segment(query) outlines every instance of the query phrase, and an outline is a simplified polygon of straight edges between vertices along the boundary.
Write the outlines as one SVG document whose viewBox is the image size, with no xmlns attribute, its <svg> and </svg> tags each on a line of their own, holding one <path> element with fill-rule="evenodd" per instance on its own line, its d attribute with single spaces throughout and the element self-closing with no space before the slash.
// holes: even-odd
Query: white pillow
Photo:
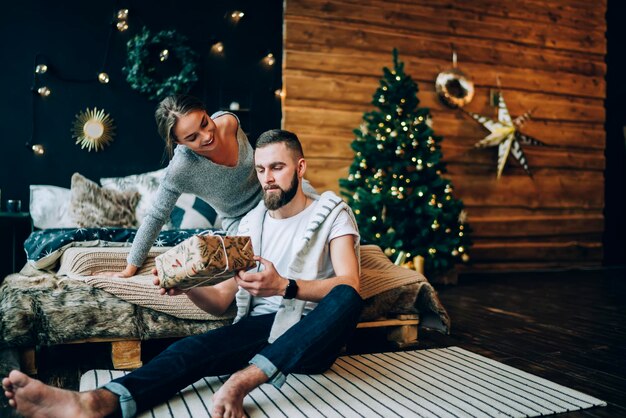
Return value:
<svg viewBox="0 0 626 418">
<path fill-rule="evenodd" d="M 221 221 L 212 207 L 199 198 L 192 194 L 184 193 L 179 197 L 170 217 L 170 221 L 161 229 L 190 229 L 199 228 L 204 229 L 221 227 Z M 103 187 L 123 191 L 137 190 L 142 196 L 136 210 L 136 216 L 139 223 L 141 223 L 152 207 L 160 183 L 165 175 L 166 169 L 159 170 L 140 174 L 114 178 L 101 178 L 100 181 Z"/>
<path fill-rule="evenodd" d="M 43 229 L 54 228 L 75 228 L 78 226 L 69 215 L 70 189 L 66 188 L 48 185 L 30 185 L 30 200 L 29 211 L 35 228 Z"/>
</svg>

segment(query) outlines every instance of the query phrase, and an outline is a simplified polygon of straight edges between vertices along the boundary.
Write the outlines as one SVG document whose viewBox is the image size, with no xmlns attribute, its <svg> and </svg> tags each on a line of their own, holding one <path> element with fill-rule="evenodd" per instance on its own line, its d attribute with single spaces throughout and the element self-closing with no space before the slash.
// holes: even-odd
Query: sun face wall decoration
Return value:
<svg viewBox="0 0 626 418">
<path fill-rule="evenodd" d="M 95 106 L 92 110 L 88 108 L 84 111 L 76 115 L 73 127 L 73 137 L 76 138 L 76 144 L 80 144 L 82 149 L 86 149 L 90 152 L 93 150 L 97 152 L 101 150 L 113 140 L 114 132 L 114 128 L 113 119 L 102 109 L 98 110 Z"/>
</svg>

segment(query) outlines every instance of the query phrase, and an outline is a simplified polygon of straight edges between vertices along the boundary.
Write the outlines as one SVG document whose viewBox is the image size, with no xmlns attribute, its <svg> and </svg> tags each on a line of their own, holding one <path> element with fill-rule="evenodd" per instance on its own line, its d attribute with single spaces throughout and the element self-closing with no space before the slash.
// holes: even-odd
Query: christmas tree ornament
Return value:
<svg viewBox="0 0 626 418">
<path fill-rule="evenodd" d="M 543 146 L 546 144 L 529 136 L 525 135 L 520 132 L 521 127 L 530 119 L 531 111 L 525 113 L 515 119 L 512 119 L 502 93 L 501 90 L 497 96 L 498 106 L 498 120 L 496 121 L 488 117 L 476 114 L 471 112 L 467 112 L 472 118 L 488 130 L 490 134 L 475 144 L 475 148 L 498 147 L 497 176 L 497 180 L 501 177 L 503 170 L 510 154 L 520 164 L 528 175 L 532 178 L 532 174 L 529 167 L 525 154 L 522 148 L 522 144 L 527 145 Z"/>
<path fill-rule="evenodd" d="M 463 107 L 473 99 L 474 93 L 474 84 L 468 75 L 457 68 L 457 54 L 453 50 L 452 60 L 453 64 L 453 68 L 439 73 L 435 81 L 436 91 L 443 103 L 453 108 Z"/>
</svg>

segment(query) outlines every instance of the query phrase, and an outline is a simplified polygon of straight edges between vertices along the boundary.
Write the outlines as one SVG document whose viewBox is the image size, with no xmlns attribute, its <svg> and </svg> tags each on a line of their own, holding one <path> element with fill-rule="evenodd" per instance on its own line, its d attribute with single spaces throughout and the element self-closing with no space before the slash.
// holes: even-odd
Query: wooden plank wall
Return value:
<svg viewBox="0 0 626 418">
<path fill-rule="evenodd" d="M 302 140 L 309 162 L 308 177 L 317 188 L 338 190 L 338 178 L 345 177 L 353 155 L 350 144 L 364 112 L 373 108 L 370 102 L 382 73 L 382 67 L 391 65 L 391 50 L 397 46 L 407 71 L 419 84 L 421 105 L 431 108 L 436 134 L 444 136 L 443 151 L 456 195 L 462 198 L 467 207 L 475 243 L 470 264 L 464 270 L 477 271 L 600 265 L 602 258 L 605 146 L 605 23 L 606 0 L 420 0 L 285 0 L 283 79 L 283 128 L 296 132 Z M 498 75 L 512 117 L 535 108 L 534 118 L 521 130 L 551 145 L 545 148 L 526 146 L 525 151 L 535 179 L 529 178 L 515 161 L 509 161 L 501 179 L 496 181 L 496 149 L 475 150 L 472 145 L 487 132 L 461 112 L 444 107 L 435 95 L 434 80 L 439 71 L 450 68 L 452 47 L 458 52 L 459 68 L 473 77 L 478 91 L 467 110 L 495 117 L 495 109 L 488 104 L 489 91 L 497 86 Z"/>
</svg>

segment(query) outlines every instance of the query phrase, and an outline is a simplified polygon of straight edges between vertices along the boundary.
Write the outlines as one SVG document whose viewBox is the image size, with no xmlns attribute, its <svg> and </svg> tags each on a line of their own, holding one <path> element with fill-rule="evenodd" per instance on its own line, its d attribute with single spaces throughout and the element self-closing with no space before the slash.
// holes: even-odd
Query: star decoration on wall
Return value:
<svg viewBox="0 0 626 418">
<path fill-rule="evenodd" d="M 511 118 L 509 111 L 503 97 L 502 92 L 498 92 L 498 120 L 496 121 L 490 118 L 470 112 L 467 112 L 470 116 L 488 130 L 490 134 L 475 144 L 476 148 L 484 148 L 498 146 L 497 178 L 499 179 L 506 164 L 509 154 L 513 156 L 524 169 L 528 175 L 532 178 L 532 174 L 529 167 L 521 144 L 530 145 L 542 146 L 546 144 L 534 138 L 521 133 L 520 129 L 530 118 L 532 111 L 529 111 L 514 119 Z"/>
</svg>

